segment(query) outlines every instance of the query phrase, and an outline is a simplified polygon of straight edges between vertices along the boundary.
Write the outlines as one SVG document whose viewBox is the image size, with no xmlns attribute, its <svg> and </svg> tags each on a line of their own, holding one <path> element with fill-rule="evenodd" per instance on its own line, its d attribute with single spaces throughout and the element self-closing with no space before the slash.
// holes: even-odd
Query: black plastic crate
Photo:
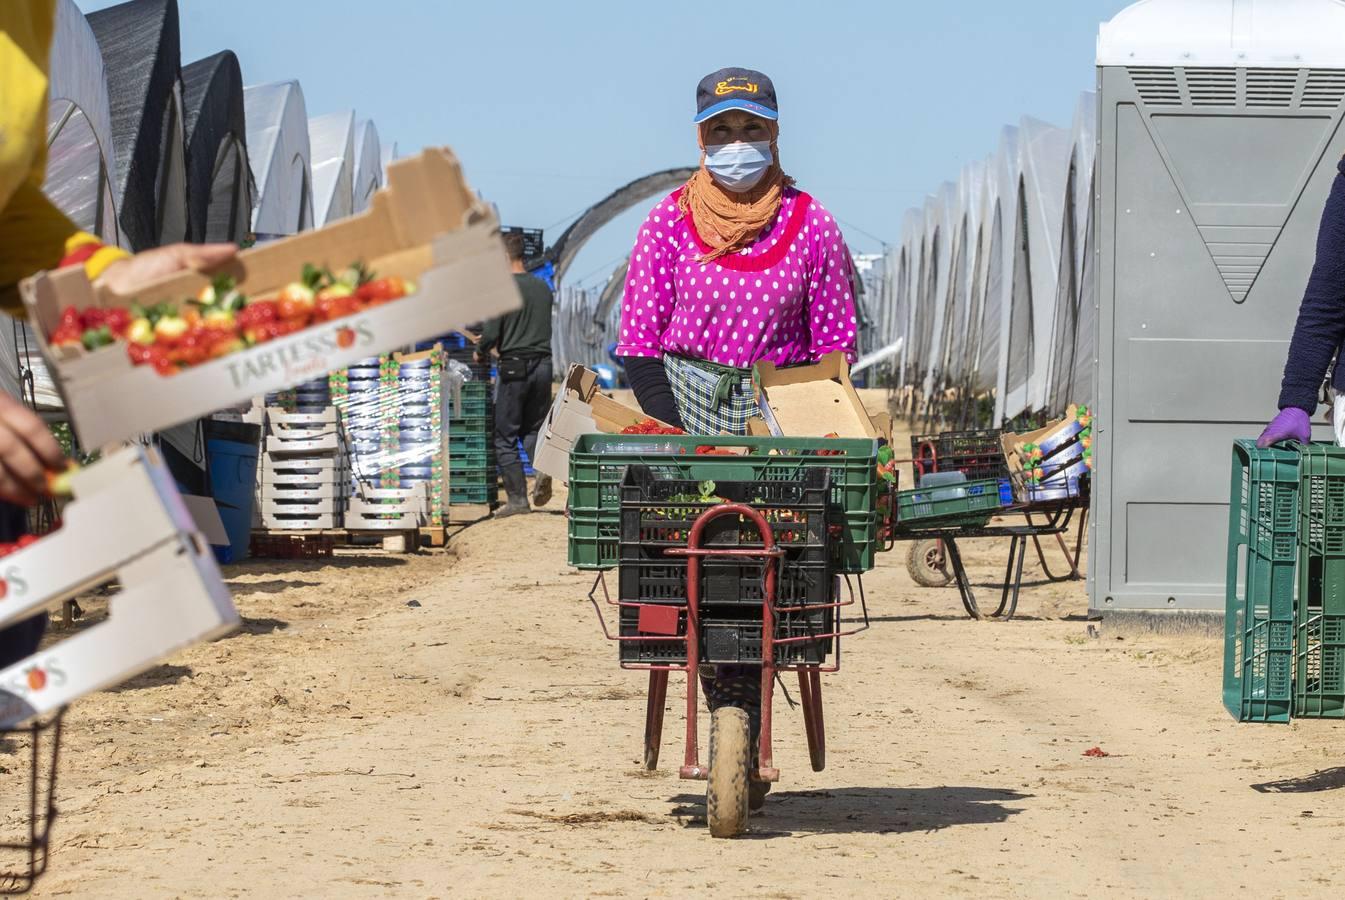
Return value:
<svg viewBox="0 0 1345 900">
<path fill-rule="evenodd" d="M 762 626 L 759 616 L 754 620 L 722 617 L 702 617 L 700 661 L 707 664 L 758 664 L 762 662 Z M 794 643 L 776 644 L 776 664 L 823 664 L 833 648 L 834 616 L 829 615 L 822 621 L 812 623 L 785 614 L 776 621 L 776 640 L 788 638 L 814 638 Z M 686 663 L 686 641 L 669 635 L 666 640 L 620 640 L 619 658 L 621 662 L 676 665 Z M 640 608 L 623 606 L 620 617 L 620 636 L 625 637 L 660 637 L 641 633 L 639 627 Z M 678 635 L 685 635 L 685 611 L 678 611 Z"/>
<path fill-rule="evenodd" d="M 764 563 L 708 558 L 702 561 L 700 605 L 703 616 L 714 616 L 724 607 L 761 608 L 765 596 Z M 618 574 L 619 600 L 664 605 L 686 606 L 687 601 L 687 560 L 671 556 L 665 560 L 621 561 Z M 836 578 L 825 563 L 803 563 L 780 560 L 776 581 L 776 608 L 825 605 L 834 594 L 833 587 Z M 790 613 L 819 621 L 824 609 L 806 613 Z"/>
<path fill-rule="evenodd" d="M 969 480 L 999 479 L 1010 477 L 1001 441 L 1002 432 L 995 429 L 916 435 L 911 438 L 912 457 L 918 465 L 922 474 L 959 471 L 965 473 Z"/>
<path fill-rule="evenodd" d="M 621 560 L 663 559 L 665 548 L 686 546 L 690 529 L 698 517 L 709 508 L 725 501 L 750 504 L 766 518 L 777 546 L 787 551 L 793 561 L 826 563 L 828 546 L 827 509 L 830 492 L 830 471 L 820 468 L 803 471 L 800 481 L 753 480 L 713 482 L 713 489 L 696 480 L 659 478 L 649 466 L 630 465 L 621 484 L 620 526 Z M 752 548 L 763 545 L 756 523 L 742 516 L 724 516 L 710 523 L 704 531 L 702 546 Z M 704 492 L 710 499 L 700 499 Z"/>
</svg>

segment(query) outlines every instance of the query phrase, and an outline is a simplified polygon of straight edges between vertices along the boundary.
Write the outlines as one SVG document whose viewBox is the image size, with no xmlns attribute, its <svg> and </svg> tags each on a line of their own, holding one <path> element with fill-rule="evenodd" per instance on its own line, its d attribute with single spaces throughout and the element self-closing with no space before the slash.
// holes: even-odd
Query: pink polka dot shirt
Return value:
<svg viewBox="0 0 1345 900">
<path fill-rule="evenodd" d="M 659 357 L 665 352 L 744 369 L 763 359 L 780 366 L 818 361 L 829 353 L 842 349 L 853 362 L 856 348 L 856 310 L 851 288 L 851 257 L 834 218 L 807 194 L 791 188 L 785 190 L 778 218 L 749 248 L 704 264 L 699 259 L 709 249 L 677 207 L 677 192 L 662 200 L 645 219 L 630 258 L 628 279 L 624 290 L 618 356 Z"/>
</svg>

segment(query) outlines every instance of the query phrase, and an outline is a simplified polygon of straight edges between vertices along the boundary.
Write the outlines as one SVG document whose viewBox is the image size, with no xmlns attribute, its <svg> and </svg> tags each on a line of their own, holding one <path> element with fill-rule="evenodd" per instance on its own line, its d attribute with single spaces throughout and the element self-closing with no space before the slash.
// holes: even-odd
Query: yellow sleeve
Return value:
<svg viewBox="0 0 1345 900">
<path fill-rule="evenodd" d="M 65 241 L 78 231 L 41 193 L 46 156 L 47 73 L 55 14 L 54 0 L 3 0 L 0 4 L 0 82 L 5 94 L 0 106 L 0 308 L 17 315 L 22 313 L 16 290 L 17 281 L 35 272 L 58 265 L 64 254 Z"/>
<path fill-rule="evenodd" d="M 17 293 L 17 283 L 22 279 L 41 270 L 55 268 L 64 256 L 66 241 L 79 230 L 49 202 L 38 186 L 27 180 L 20 184 L 0 214 L 0 308 L 11 315 L 22 316 L 22 306 Z"/>
</svg>

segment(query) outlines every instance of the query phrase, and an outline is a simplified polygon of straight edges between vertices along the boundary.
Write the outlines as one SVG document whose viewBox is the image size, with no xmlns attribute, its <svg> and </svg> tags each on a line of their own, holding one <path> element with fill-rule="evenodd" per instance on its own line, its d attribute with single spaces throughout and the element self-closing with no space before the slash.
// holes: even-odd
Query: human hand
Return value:
<svg viewBox="0 0 1345 900">
<path fill-rule="evenodd" d="M 1257 440 L 1257 446 L 1263 449 L 1280 442 L 1292 440 L 1302 443 L 1309 443 L 1311 439 L 1311 425 L 1308 413 L 1296 407 L 1285 407 L 1270 422 Z"/>
<path fill-rule="evenodd" d="M 4 392 L 0 392 L 0 499 L 29 506 L 46 494 L 47 472 L 65 469 L 64 454 L 47 427 L 36 414 L 20 402 Z"/>
<path fill-rule="evenodd" d="M 110 264 L 97 281 L 120 296 L 131 296 L 142 286 L 185 269 L 200 270 L 214 268 L 234 258 L 238 248 L 232 243 L 199 244 L 179 243 L 148 250 Z"/>
</svg>

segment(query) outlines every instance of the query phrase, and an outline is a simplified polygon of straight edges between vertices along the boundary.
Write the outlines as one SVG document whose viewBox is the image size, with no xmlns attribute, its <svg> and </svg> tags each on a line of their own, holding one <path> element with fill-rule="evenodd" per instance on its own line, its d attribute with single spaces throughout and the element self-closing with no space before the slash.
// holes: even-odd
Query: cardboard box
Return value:
<svg viewBox="0 0 1345 900">
<path fill-rule="evenodd" d="M 279 516 L 264 514 L 261 517 L 261 526 L 271 530 L 284 531 L 299 531 L 328 530 L 340 528 L 342 523 L 341 516 L 334 514 L 326 514 L 306 516 Z"/>
<path fill-rule="evenodd" d="M 284 454 L 301 455 L 327 452 L 334 453 L 344 447 L 345 443 L 337 432 L 331 431 L 308 438 L 288 438 L 274 433 L 267 436 L 264 447 L 266 453 L 275 456 Z"/>
<path fill-rule="evenodd" d="M 62 510 L 62 527 L 3 559 L 0 571 L 0 626 L 7 625 L 43 606 L 49 606 L 109 580 L 120 567 L 157 546 L 197 531 L 195 520 L 179 494 L 173 479 L 155 449 L 135 445 L 122 448 L 71 474 L 72 498 Z"/>
<path fill-rule="evenodd" d="M 359 511 L 349 511 L 346 516 L 345 527 L 354 530 L 407 530 L 417 528 L 427 523 L 423 514 L 419 512 L 408 512 L 398 513 L 381 511 L 372 512 L 367 509 Z"/>
<path fill-rule="evenodd" d="M 850 380 L 848 362 L 839 350 L 813 365 L 778 368 L 767 361 L 756 364 L 757 399 L 759 409 L 772 436 L 819 437 L 832 434 L 842 438 L 875 438 L 880 436 Z"/>
<path fill-rule="evenodd" d="M 279 484 L 264 482 L 259 486 L 262 500 L 318 500 L 344 498 L 346 493 L 343 486 L 333 482 L 319 483 Z"/>
<path fill-rule="evenodd" d="M 318 229 L 244 251 L 222 270 L 237 277 L 241 291 L 260 299 L 299 278 L 304 263 L 340 268 L 360 259 L 381 275 L 398 275 L 417 281 L 418 293 L 345 318 L 327 323 L 165 377 L 149 366 L 133 366 L 120 342 L 92 352 L 50 346 L 45 338 L 55 329 L 63 308 L 128 306 L 132 303 L 183 302 L 209 283 L 211 277 L 186 271 L 140 289 L 132 299 L 89 283 L 81 266 L 41 273 L 22 282 L 21 291 L 40 346 L 82 445 L 96 447 L 171 426 L 265 393 L 279 391 L 363 359 L 515 309 L 520 301 L 492 214 L 466 185 L 455 157 L 447 149 L 431 149 L 388 166 L 388 187 L 375 195 L 367 211 Z"/>
<path fill-rule="evenodd" d="M 330 430 L 337 424 L 337 411 L 335 406 L 329 406 L 319 413 L 303 413 L 289 412 L 281 407 L 266 407 L 266 419 L 273 428 L 310 428 L 322 426 L 328 426 L 326 430 Z"/>
<path fill-rule="evenodd" d="M 329 497 L 324 499 L 286 497 L 282 499 L 274 497 L 263 498 L 261 510 L 263 516 L 303 516 L 335 514 L 344 510 L 346 506 L 346 498 Z"/>
<path fill-rule="evenodd" d="M 258 488 L 269 487 L 281 490 L 288 488 L 303 488 L 308 486 L 331 485 L 343 485 L 349 483 L 349 472 L 344 470 L 331 469 L 318 474 L 277 474 L 265 471 L 258 479 Z"/>
<path fill-rule="evenodd" d="M 12 728 L 33 717 L 52 712 L 89 693 L 115 685 L 149 669 L 182 648 L 222 636 L 237 627 L 239 618 L 209 546 L 199 535 L 182 534 L 116 567 L 105 580 L 115 577 L 121 588 L 109 601 L 108 618 L 67 638 L 48 644 L 29 657 L 0 670 L 0 728 Z M 50 608 L 64 598 L 52 594 L 44 605 Z M 73 555 L 60 560 L 66 568 L 81 557 Z M 7 563 L 28 551 L 5 558 Z M 34 549 L 51 536 L 28 549 Z"/>
<path fill-rule="evenodd" d="M 597 374 L 579 364 L 571 366 L 543 425 L 537 447 L 536 457 L 532 462 L 534 470 L 550 476 L 562 484 L 568 484 L 569 454 L 575 440 L 581 434 L 598 432 L 618 433 L 628 426 L 652 419 L 660 424 L 666 424 L 600 393 Z"/>
<path fill-rule="evenodd" d="M 217 546 L 229 545 L 231 541 L 219 514 L 217 503 L 213 498 L 204 496 L 182 495 L 182 500 L 193 520 L 195 532 L 204 537 L 209 544 Z"/>
<path fill-rule="evenodd" d="M 1066 419 L 1034 431 L 1020 434 L 1006 433 L 1001 436 L 1001 443 L 1015 488 L 1024 500 L 1032 501 L 1079 495 L 1078 480 L 1086 474 L 1087 468 L 1082 456 L 1084 448 L 1080 436 L 1084 428 L 1074 415 L 1073 406 Z M 1042 466 L 1044 477 L 1033 485 L 1028 484 L 1025 474 L 1031 464 L 1023 448 L 1029 444 L 1039 446 L 1043 453 Z"/>
<path fill-rule="evenodd" d="M 288 455 L 283 454 L 275 455 L 264 452 L 261 459 L 261 471 L 264 480 L 268 479 L 293 477 L 304 479 L 319 477 L 324 478 L 333 478 L 349 471 L 345 457 L 330 453 L 320 456 Z M 313 475 L 314 470 L 323 474 Z"/>
<path fill-rule="evenodd" d="M 277 441 L 287 443 L 295 441 L 312 441 L 338 435 L 339 433 L 335 425 L 293 426 L 280 426 L 273 424 L 268 434 L 269 439 L 274 437 Z"/>
</svg>

